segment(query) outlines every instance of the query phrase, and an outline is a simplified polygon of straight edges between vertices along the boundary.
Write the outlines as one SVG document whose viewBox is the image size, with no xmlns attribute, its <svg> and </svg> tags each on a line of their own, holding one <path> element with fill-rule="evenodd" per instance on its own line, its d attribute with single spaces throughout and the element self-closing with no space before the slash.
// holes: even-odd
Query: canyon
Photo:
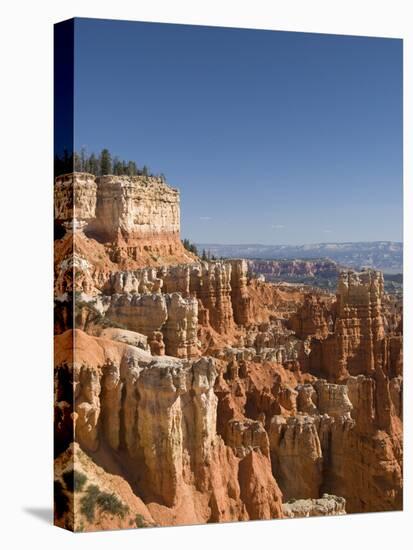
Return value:
<svg viewBox="0 0 413 550">
<path fill-rule="evenodd" d="M 336 292 L 284 282 L 281 266 L 270 267 L 280 280 L 271 282 L 252 271 L 248 259 L 202 260 L 183 246 L 180 234 L 180 193 L 161 178 L 150 176 L 95 176 L 77 172 L 56 177 L 55 188 L 55 459 L 55 524 L 76 531 L 286 518 L 401 510 L 403 503 L 403 311 L 401 297 L 386 294 L 381 271 L 338 269 Z M 326 262 L 313 269 L 335 270 L 334 264 Z M 310 268 L 293 261 L 297 273 Z"/>
<path fill-rule="evenodd" d="M 207 250 L 216 256 L 235 257 L 241 257 L 259 262 L 290 262 L 299 263 L 308 261 L 317 263 L 325 261 L 332 262 L 349 267 L 354 270 L 360 270 L 364 268 L 369 268 L 382 271 L 386 274 L 401 274 L 403 270 L 403 243 L 395 241 L 360 241 L 358 242 L 330 242 L 294 245 L 282 244 L 275 245 L 255 244 L 218 244 L 200 243 L 198 248 Z"/>
</svg>

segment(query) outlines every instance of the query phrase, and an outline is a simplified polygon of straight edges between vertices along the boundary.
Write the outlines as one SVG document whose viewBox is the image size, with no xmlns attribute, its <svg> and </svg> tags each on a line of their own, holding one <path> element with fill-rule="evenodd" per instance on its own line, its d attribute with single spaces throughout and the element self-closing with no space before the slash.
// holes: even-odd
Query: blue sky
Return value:
<svg viewBox="0 0 413 550">
<path fill-rule="evenodd" d="M 373 38 L 84 19 L 77 19 L 75 26 L 75 149 L 85 146 L 91 153 L 106 147 L 119 157 L 149 165 L 152 171 L 165 173 L 168 183 L 181 190 L 181 235 L 196 242 L 286 244 L 353 241 L 402 240 L 402 40 Z"/>
</svg>

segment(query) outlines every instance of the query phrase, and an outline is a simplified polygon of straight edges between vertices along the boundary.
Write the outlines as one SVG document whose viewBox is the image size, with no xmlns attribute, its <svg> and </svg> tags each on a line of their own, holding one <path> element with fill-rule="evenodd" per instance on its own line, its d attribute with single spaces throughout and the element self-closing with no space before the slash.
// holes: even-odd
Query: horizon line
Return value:
<svg viewBox="0 0 413 550">
<path fill-rule="evenodd" d="M 193 241 L 196 245 L 223 246 L 256 246 L 271 247 L 284 246 L 288 247 L 301 246 L 329 245 L 334 244 L 366 244 L 387 243 L 398 244 L 403 245 L 403 240 L 399 241 L 384 239 L 368 241 L 370 240 L 352 241 L 334 241 L 314 242 L 308 243 L 290 244 L 282 243 L 274 244 L 252 243 L 229 243 L 207 242 L 203 242 Z"/>
</svg>

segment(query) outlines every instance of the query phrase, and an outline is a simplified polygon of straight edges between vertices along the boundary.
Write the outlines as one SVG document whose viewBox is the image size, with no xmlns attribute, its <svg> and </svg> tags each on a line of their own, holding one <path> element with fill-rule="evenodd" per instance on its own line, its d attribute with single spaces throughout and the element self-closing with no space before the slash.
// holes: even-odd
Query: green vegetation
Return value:
<svg viewBox="0 0 413 550">
<path fill-rule="evenodd" d="M 87 479 L 86 475 L 81 472 L 74 470 L 72 476 L 73 488 L 75 492 L 80 492 L 83 488 L 87 480 Z"/>
<path fill-rule="evenodd" d="M 99 155 L 92 153 L 89 156 L 83 147 L 80 152 L 75 152 L 73 163 L 74 171 L 87 172 L 97 176 L 104 175 L 125 175 L 130 176 L 141 175 L 148 176 L 152 175 L 147 165 L 144 165 L 140 169 L 134 160 L 123 160 L 116 156 L 112 156 L 111 152 L 106 147 L 101 151 Z"/>
<path fill-rule="evenodd" d="M 112 158 L 110 153 L 108 149 L 104 149 L 101 151 L 100 160 L 100 171 L 102 175 L 112 174 Z M 75 155 L 75 163 L 76 161 L 76 153 Z"/>
<path fill-rule="evenodd" d="M 182 243 L 185 249 L 194 254 L 197 256 L 198 256 L 198 252 L 197 248 L 195 244 L 190 242 L 188 238 L 187 240 L 186 238 L 182 240 Z"/>
<path fill-rule="evenodd" d="M 86 490 L 86 494 L 82 498 L 80 502 L 81 504 L 81 512 L 91 523 L 94 519 L 96 507 L 100 508 L 104 512 L 110 513 L 114 515 L 119 515 L 122 519 L 129 510 L 129 508 L 120 501 L 116 495 L 102 491 L 95 485 L 89 485 Z"/>
<path fill-rule="evenodd" d="M 204 261 L 212 261 L 217 260 L 217 257 L 215 255 L 211 254 L 210 250 L 206 251 L 204 248 L 202 251 L 201 259 Z M 222 256 L 220 259 L 224 259 Z"/>
<path fill-rule="evenodd" d="M 135 519 L 135 523 L 137 528 L 142 528 L 147 527 L 147 525 L 144 517 L 140 514 L 136 514 Z"/>
<path fill-rule="evenodd" d="M 66 149 L 60 156 L 56 155 L 54 160 L 55 172 L 55 177 L 66 173 L 75 172 L 86 172 L 96 176 L 107 175 L 118 175 L 135 176 L 137 175 L 150 176 L 154 175 L 146 164 L 139 168 L 135 160 L 125 160 L 121 159 L 117 156 L 113 156 L 109 150 L 105 147 L 98 155 L 93 152 L 89 154 L 84 147 L 80 150 L 70 154 Z M 157 174 L 158 177 L 165 181 L 165 174 Z"/>
<path fill-rule="evenodd" d="M 95 510 L 97 498 L 100 493 L 100 491 L 98 487 L 94 485 L 89 485 L 86 491 L 86 495 L 81 499 L 81 512 L 88 520 L 90 522 L 94 521 Z"/>
</svg>

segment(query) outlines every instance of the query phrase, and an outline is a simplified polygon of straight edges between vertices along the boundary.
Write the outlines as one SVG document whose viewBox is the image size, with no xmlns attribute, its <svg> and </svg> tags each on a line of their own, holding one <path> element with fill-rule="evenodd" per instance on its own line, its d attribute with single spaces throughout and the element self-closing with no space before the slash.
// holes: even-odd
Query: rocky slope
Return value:
<svg viewBox="0 0 413 550">
<path fill-rule="evenodd" d="M 336 296 L 310 287 L 281 283 L 273 284 L 251 277 L 246 260 L 202 261 L 183 249 L 179 236 L 179 194 L 162 181 L 137 178 L 95 178 L 83 173 L 57 178 L 55 208 L 57 223 L 66 232 L 55 241 L 55 382 L 56 524 L 75 530 L 87 530 L 309 516 L 402 509 L 402 309 L 399 298 L 385 294 L 379 271 L 341 272 Z"/>
</svg>

